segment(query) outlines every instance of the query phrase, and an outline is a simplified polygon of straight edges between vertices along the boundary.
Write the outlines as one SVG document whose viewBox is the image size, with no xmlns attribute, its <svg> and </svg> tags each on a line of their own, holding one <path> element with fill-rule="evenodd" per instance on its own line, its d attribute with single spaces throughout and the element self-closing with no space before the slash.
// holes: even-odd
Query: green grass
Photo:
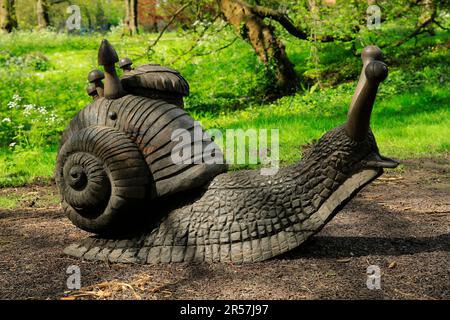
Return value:
<svg viewBox="0 0 450 320">
<path fill-rule="evenodd" d="M 450 94 L 447 90 L 431 86 L 424 86 L 420 94 L 416 95 L 409 92 L 397 95 L 393 97 L 381 94 L 375 106 L 371 125 L 382 153 L 402 159 L 407 158 L 442 155 L 450 150 L 450 109 L 448 105 Z M 322 106 L 311 108 L 299 101 L 297 96 L 285 98 L 275 104 L 237 112 L 213 119 L 207 118 L 202 121 L 209 127 L 234 128 L 280 128 L 280 154 L 282 162 L 291 163 L 298 160 L 300 155 L 300 146 L 318 138 L 331 128 L 345 122 L 347 108 L 352 97 L 343 93 L 335 96 Z M 330 92 L 336 89 L 324 90 Z"/>
<path fill-rule="evenodd" d="M 0 208 L 5 209 L 14 209 L 18 207 L 19 207 L 20 197 L 16 195 L 10 194 L 5 196 L 0 196 Z"/>
<path fill-rule="evenodd" d="M 172 64 L 171 62 L 192 44 L 192 38 L 168 34 L 159 43 L 150 61 L 172 66 L 181 71 L 191 85 L 191 94 L 186 100 L 186 109 L 207 128 L 279 129 L 281 164 L 293 163 L 300 158 L 300 147 L 345 121 L 347 109 L 352 97 L 360 67 L 360 59 L 350 53 L 344 44 L 322 44 L 319 49 L 319 65 L 312 65 L 310 59 L 310 46 L 308 42 L 290 38 L 286 42 L 287 51 L 299 74 L 306 78 L 306 83 L 320 83 L 314 91 L 306 85 L 305 91 L 271 102 L 265 102 L 262 93 L 264 85 L 264 69 L 247 44 L 239 40 L 226 49 L 210 55 L 200 56 L 185 55 Z M 4 85 L 0 87 L 0 121 L 6 117 L 13 117 L 16 124 L 30 120 L 11 113 L 7 106 L 14 94 L 19 94 L 23 103 L 44 106 L 58 116 L 57 122 L 49 124 L 27 123 L 30 134 L 22 136 L 0 124 L 0 187 L 22 185 L 38 179 L 46 181 L 52 178 L 59 135 L 74 115 L 90 101 L 84 90 L 87 73 L 96 66 L 96 52 L 102 35 L 79 36 L 57 35 L 51 32 L 37 33 L 20 32 L 0 37 L 0 76 Z M 412 41 L 399 49 L 386 49 L 385 53 L 390 69 L 390 76 L 381 86 L 372 118 L 372 127 L 382 153 L 399 159 L 442 155 L 450 152 L 450 113 L 449 74 L 450 56 L 448 52 L 449 34 L 442 33 L 432 38 L 424 38 L 415 45 Z M 148 63 L 145 48 L 155 34 L 145 34 L 138 37 L 120 39 L 118 34 L 108 34 L 107 38 L 115 45 L 120 55 L 128 55 L 138 64 Z M 229 42 L 233 35 L 227 32 L 203 44 L 196 53 L 210 52 Z M 17 141 L 20 146 L 8 147 L 10 143 Z"/>
<path fill-rule="evenodd" d="M 56 156 L 56 149 L 32 149 L 30 150 L 24 150 L 13 152 L 9 150 L 0 151 L 0 187 L 24 185 L 29 182 L 38 180 L 41 182 L 49 181 L 53 175 Z"/>
</svg>

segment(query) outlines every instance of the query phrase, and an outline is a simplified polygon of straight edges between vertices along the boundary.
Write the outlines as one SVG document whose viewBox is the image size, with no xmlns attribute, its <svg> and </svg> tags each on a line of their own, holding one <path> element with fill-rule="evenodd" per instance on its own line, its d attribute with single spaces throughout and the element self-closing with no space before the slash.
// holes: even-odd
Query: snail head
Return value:
<svg viewBox="0 0 450 320">
<path fill-rule="evenodd" d="M 378 47 L 370 46 L 363 50 L 362 57 L 364 65 L 352 103 L 349 109 L 347 121 L 346 123 L 328 132 L 320 139 L 307 156 L 322 164 L 327 162 L 331 165 L 342 167 L 346 171 L 357 171 L 363 169 L 374 169 L 381 173 L 383 168 L 393 168 L 397 167 L 399 163 L 395 160 L 385 157 L 380 154 L 375 138 L 370 128 L 370 119 L 378 88 L 380 83 L 385 80 L 388 74 L 388 69 L 386 64 L 381 61 L 381 51 Z"/>
</svg>

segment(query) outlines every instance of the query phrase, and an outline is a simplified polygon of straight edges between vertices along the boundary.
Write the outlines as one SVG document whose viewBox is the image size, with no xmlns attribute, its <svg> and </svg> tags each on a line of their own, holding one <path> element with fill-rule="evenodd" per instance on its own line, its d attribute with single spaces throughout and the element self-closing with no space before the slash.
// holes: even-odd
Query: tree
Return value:
<svg viewBox="0 0 450 320">
<path fill-rule="evenodd" d="M 281 39 L 285 39 L 288 33 L 298 39 L 314 42 L 314 47 L 320 47 L 320 43 L 333 42 L 346 42 L 345 47 L 352 51 L 353 55 L 358 55 L 356 47 L 360 47 L 365 43 L 376 43 L 381 47 L 400 45 L 424 32 L 432 33 L 435 26 L 445 29 L 444 23 L 439 21 L 444 16 L 438 12 L 445 13 L 448 1 L 428 0 L 400 0 L 396 1 L 382 0 L 371 0 L 367 1 L 355 0 L 340 1 L 330 0 L 303 0 L 289 1 L 261 0 L 200 0 L 196 1 L 180 0 L 172 0 L 170 4 L 179 8 L 168 22 L 154 42 L 149 46 L 148 51 L 152 50 L 167 28 L 183 10 L 193 23 L 191 27 L 195 30 L 197 21 L 213 23 L 217 17 L 214 13 L 206 17 L 202 13 L 215 4 L 214 12 L 220 13 L 221 17 L 233 27 L 237 35 L 248 42 L 252 47 L 259 59 L 266 65 L 268 85 L 265 92 L 269 95 L 281 95 L 294 91 L 300 83 Z M 396 23 L 395 32 L 372 30 L 367 27 L 367 8 L 375 4 L 382 8 L 382 24 Z M 205 34 L 205 30 L 198 32 L 197 44 Z M 197 43 L 186 51 L 192 52 Z M 411 28 L 416 28 L 411 34 Z M 392 32 L 388 37 L 386 32 Z M 393 40 L 397 38 L 398 42 Z"/>
<path fill-rule="evenodd" d="M 66 3 L 70 5 L 70 1 L 68 0 L 36 0 L 36 12 L 38 28 L 40 30 L 44 29 L 50 26 L 50 9 L 52 5 L 58 5 L 56 4 Z"/>
<path fill-rule="evenodd" d="M 284 44 L 277 36 L 279 33 L 275 26 L 272 22 L 276 22 L 287 32 L 297 38 L 308 40 L 310 37 L 310 28 L 303 26 L 297 27 L 284 10 L 270 8 L 270 6 L 280 5 L 275 1 L 254 1 L 258 3 L 264 2 L 264 6 L 258 4 L 254 5 L 241 0 L 191 1 L 182 0 L 178 2 L 179 8 L 160 33 L 155 42 L 150 45 L 149 50 L 155 46 L 162 34 L 173 21 L 180 12 L 188 7 L 197 7 L 194 11 L 197 16 L 195 20 L 202 20 L 198 13 L 204 12 L 207 7 L 212 3 L 216 3 L 217 7 L 216 11 L 221 13 L 221 15 L 229 24 L 233 26 L 237 34 L 251 45 L 260 60 L 266 66 L 268 83 L 266 90 L 269 95 L 282 95 L 293 92 L 297 89 L 299 82 L 293 65 L 287 56 Z M 342 40 L 350 39 L 350 37 L 328 35 L 324 36 L 315 37 L 316 41 L 327 42 L 333 41 L 338 38 Z M 295 1 L 295 5 L 307 7 L 310 9 L 311 3 L 314 4 L 313 0 L 305 1 Z M 216 16 L 212 14 L 209 19 L 215 20 Z M 204 7 L 202 11 L 200 7 Z"/>
<path fill-rule="evenodd" d="M 50 23 L 48 9 L 49 11 L 49 4 L 47 0 L 37 0 L 36 3 L 36 8 L 38 27 L 40 29 L 44 29 L 48 27 Z"/>
<path fill-rule="evenodd" d="M 7 31 L 5 32 L 10 32 L 18 26 L 17 23 L 17 19 L 15 9 L 16 3 L 15 5 L 15 0 L 0 0 L 0 30 Z"/>
<path fill-rule="evenodd" d="M 270 7 L 280 3 L 271 1 L 254 1 L 257 3 L 265 2 L 265 6 L 257 4 L 253 5 L 240 0 L 218 0 L 219 8 L 225 18 L 235 29 L 239 35 L 250 43 L 261 61 L 265 64 L 268 70 L 274 72 L 275 83 L 273 84 L 273 88 L 269 88 L 269 93 L 282 94 L 289 93 L 298 88 L 298 79 L 293 65 L 287 56 L 283 42 L 277 38 L 277 33 L 273 21 L 278 23 L 286 32 L 299 39 L 310 40 L 311 31 L 314 27 L 314 23 L 307 24 L 303 23 L 309 15 L 313 17 L 311 20 L 317 20 L 319 13 L 319 7 L 314 0 L 298 1 L 294 2 L 294 8 L 300 8 L 308 10 L 309 14 L 302 17 L 301 21 L 294 22 L 283 9 L 274 9 Z M 350 41 L 354 39 L 354 34 L 324 34 L 314 35 L 314 41 L 325 42 L 331 42 L 338 39 L 342 41 Z"/>
<path fill-rule="evenodd" d="M 126 33 L 130 34 L 128 35 L 133 35 L 138 33 L 138 11 L 137 0 L 125 0 L 125 21 L 124 19 Z"/>
<path fill-rule="evenodd" d="M 435 0 L 413 0 L 408 3 L 408 5 L 396 15 L 399 16 L 404 13 L 411 10 L 414 6 L 419 7 L 420 13 L 416 16 L 418 16 L 416 24 L 416 27 L 413 32 L 403 39 L 395 43 L 396 46 L 399 46 L 405 43 L 409 40 L 416 37 L 421 34 L 427 32 L 431 35 L 434 35 L 435 31 L 435 25 L 443 29 L 447 29 L 438 21 L 438 10 L 442 6 L 443 8 L 448 5 L 448 0 L 442 2 Z"/>
<path fill-rule="evenodd" d="M 287 17 L 274 10 L 258 6 L 252 6 L 242 1 L 234 0 L 220 0 L 219 3 L 220 10 L 228 22 L 233 25 L 236 31 L 241 37 L 249 42 L 255 51 L 259 58 L 265 65 L 273 68 L 275 75 L 277 88 L 285 92 L 295 89 L 297 77 L 294 68 L 286 53 L 284 45 L 276 36 L 274 27 L 265 23 L 263 18 L 270 17 L 282 23 L 288 28 L 292 26 Z M 306 35 L 300 35 L 306 37 Z"/>
</svg>

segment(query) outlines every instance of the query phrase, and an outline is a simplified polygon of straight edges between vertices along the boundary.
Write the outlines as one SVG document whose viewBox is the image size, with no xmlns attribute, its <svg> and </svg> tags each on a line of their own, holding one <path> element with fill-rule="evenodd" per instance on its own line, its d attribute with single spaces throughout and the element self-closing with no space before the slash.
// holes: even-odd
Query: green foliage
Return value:
<svg viewBox="0 0 450 320">
<path fill-rule="evenodd" d="M 13 186 L 19 186 L 27 183 L 39 181 L 42 182 L 48 182 L 52 179 L 53 175 L 56 156 L 56 149 L 46 149 L 44 148 L 30 149 L 19 148 L 14 148 L 14 151 L 6 149 L 0 150 L 0 187 Z"/>
<path fill-rule="evenodd" d="M 4 113 L 4 118 L 0 119 L 0 146 L 7 146 L 12 149 L 19 148 L 36 148 L 56 145 L 58 142 L 58 136 L 63 125 L 54 111 L 48 111 L 45 106 L 37 106 L 33 104 L 25 103 L 20 96 L 14 95 L 7 105 L 7 109 Z"/>
<path fill-rule="evenodd" d="M 0 186 L 19 185 L 33 181 L 39 177 L 49 180 L 53 175 L 57 146 L 61 133 L 75 114 L 91 101 L 85 92 L 87 72 L 97 67 L 96 60 L 98 46 L 102 37 L 107 37 L 115 46 L 120 56 L 129 56 L 136 64 L 159 63 L 179 69 L 191 85 L 191 94 L 185 101 L 187 111 L 208 128 L 278 128 L 280 132 L 280 156 L 283 165 L 299 160 L 302 145 L 320 137 L 326 131 L 344 121 L 361 67 L 359 53 L 365 43 L 361 42 L 354 48 L 345 43 L 315 43 L 313 48 L 311 42 L 285 36 L 286 51 L 301 77 L 304 90 L 276 101 L 265 101 L 264 90 L 266 84 L 265 67 L 260 63 L 249 45 L 236 37 L 231 29 L 219 23 L 211 26 L 200 40 L 198 34 L 181 31 L 168 33 L 160 40 L 149 60 L 145 46 L 157 36 L 152 34 L 121 38 L 119 28 L 105 35 L 95 34 L 82 36 L 62 34 L 49 31 L 39 32 L 17 32 L 0 37 L 0 76 L 3 84 L 0 88 Z M 450 60 L 448 52 L 449 34 L 442 32 L 433 37 L 419 37 L 417 43 L 410 41 L 400 47 L 384 48 L 391 74 L 381 87 L 374 111 L 372 126 L 383 154 L 401 158 L 443 154 L 450 151 L 448 139 L 450 125 L 448 79 Z M 395 33 L 395 26 L 381 30 L 387 37 Z M 198 25 L 199 31 L 206 27 Z"/>
<path fill-rule="evenodd" d="M 51 0 L 47 0 L 50 5 L 49 16 L 51 25 L 50 29 L 63 31 L 65 30 L 66 22 L 70 15 L 66 9 L 71 5 L 79 5 L 81 13 L 81 32 L 86 32 L 91 30 L 100 31 L 107 31 L 111 26 L 118 26 L 123 18 L 123 9 L 124 5 L 122 0 L 95 0 L 97 1 L 85 0 L 59 1 L 56 4 Z M 16 11 L 20 30 L 31 30 L 35 29 L 37 25 L 36 0 L 16 0 Z"/>
<path fill-rule="evenodd" d="M 31 69 L 35 71 L 42 72 L 48 71 L 51 67 L 51 65 L 48 59 L 44 54 L 38 52 L 36 53 L 32 53 L 26 56 L 25 57 L 25 62 L 26 66 L 31 68 Z"/>
<path fill-rule="evenodd" d="M 23 56 L 15 56 L 6 51 L 2 51 L 0 54 L 0 66 L 11 69 L 16 68 L 28 68 L 32 71 L 46 71 L 50 69 L 51 65 L 47 57 L 43 54 L 39 52 L 34 52 L 27 54 Z"/>
</svg>

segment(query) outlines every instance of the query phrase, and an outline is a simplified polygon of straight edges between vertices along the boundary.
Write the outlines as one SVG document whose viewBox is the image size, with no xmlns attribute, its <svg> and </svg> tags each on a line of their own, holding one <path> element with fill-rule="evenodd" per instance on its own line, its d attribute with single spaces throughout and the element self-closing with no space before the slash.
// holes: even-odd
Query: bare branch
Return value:
<svg viewBox="0 0 450 320">
<path fill-rule="evenodd" d="M 215 22 L 219 17 L 219 15 L 216 15 L 213 19 L 211 23 L 204 28 L 198 36 L 194 43 L 194 44 L 191 45 L 189 49 L 179 55 L 173 60 L 172 59 L 171 64 L 173 64 L 178 61 L 182 57 L 188 54 L 194 50 L 199 45 L 200 41 L 205 35 L 207 31 L 208 29 L 209 31 L 210 26 L 214 24 Z M 218 33 L 224 29 L 222 27 L 221 29 L 216 32 Z"/>
<path fill-rule="evenodd" d="M 426 28 L 434 23 L 436 24 L 435 20 L 437 13 L 437 8 L 433 0 L 426 0 L 420 1 L 420 0 L 416 2 L 423 6 L 423 11 L 420 17 L 419 16 L 419 21 L 421 21 L 417 26 L 415 30 L 408 36 L 406 38 L 399 41 L 393 45 L 397 47 L 405 43 L 411 39 L 417 37 L 417 35 L 424 33 Z"/>
<path fill-rule="evenodd" d="M 209 52 L 203 53 L 194 54 L 193 56 L 204 56 L 216 53 L 229 47 L 233 45 L 233 44 L 240 38 L 236 36 L 231 42 L 225 45 L 213 50 Z"/>
<path fill-rule="evenodd" d="M 449 31 L 450 29 L 450 28 L 447 28 L 445 27 L 439 22 L 435 19 L 433 19 L 433 23 L 434 23 L 439 27 L 444 30 Z"/>
<path fill-rule="evenodd" d="M 296 27 L 290 19 L 285 13 L 270 8 L 259 6 L 251 6 L 246 4 L 250 8 L 252 12 L 260 16 L 273 19 L 279 23 L 292 35 L 300 39 L 308 39 L 308 33 Z"/>
<path fill-rule="evenodd" d="M 253 6 L 243 1 L 237 0 L 237 2 L 246 7 L 254 14 L 260 17 L 264 18 L 268 18 L 272 19 L 276 21 L 287 31 L 292 35 L 298 39 L 307 40 L 309 36 L 309 32 L 301 29 L 294 25 L 294 24 L 287 14 L 277 10 L 257 5 Z M 322 42 L 332 42 L 338 40 L 346 42 L 354 40 L 354 37 L 350 36 L 341 37 L 337 37 L 326 35 L 322 36 L 317 36 L 317 41 Z"/>
<path fill-rule="evenodd" d="M 148 53 L 153 50 L 153 48 L 159 41 L 165 32 L 168 28 L 174 21 L 178 15 L 182 12 L 189 6 L 193 3 L 193 1 L 189 1 L 181 7 L 173 14 L 171 18 L 168 22 L 160 32 L 157 37 L 152 44 L 149 45 L 147 49 L 147 53 Z"/>
<path fill-rule="evenodd" d="M 426 27 L 431 23 L 434 21 L 431 18 L 426 20 L 417 27 L 410 35 L 392 45 L 396 47 L 400 46 L 416 36 L 425 32 L 425 27 Z"/>
</svg>

